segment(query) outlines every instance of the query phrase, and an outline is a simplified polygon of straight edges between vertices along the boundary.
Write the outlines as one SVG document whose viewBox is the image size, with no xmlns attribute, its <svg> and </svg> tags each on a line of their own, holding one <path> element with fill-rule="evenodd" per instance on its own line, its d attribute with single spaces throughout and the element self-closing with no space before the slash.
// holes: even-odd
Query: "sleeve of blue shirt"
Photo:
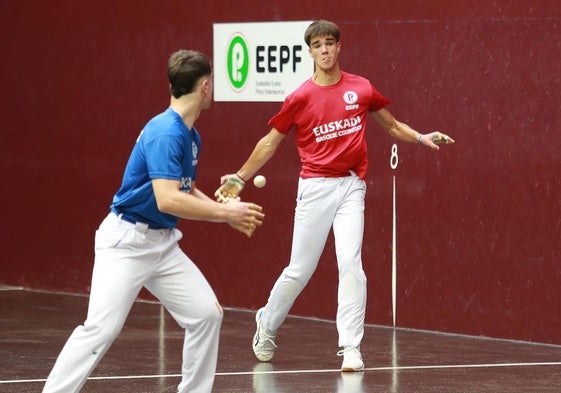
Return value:
<svg viewBox="0 0 561 393">
<path fill-rule="evenodd" d="M 162 179 L 181 180 L 182 176 L 183 147 L 180 139 L 172 136 L 159 136 L 146 142 L 145 151 L 146 163 L 149 175 L 151 179 Z"/>
</svg>

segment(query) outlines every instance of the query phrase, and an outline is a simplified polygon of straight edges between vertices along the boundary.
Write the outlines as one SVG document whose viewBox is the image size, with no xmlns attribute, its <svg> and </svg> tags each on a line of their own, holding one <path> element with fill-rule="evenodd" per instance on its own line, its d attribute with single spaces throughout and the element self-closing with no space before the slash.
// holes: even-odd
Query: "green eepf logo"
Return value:
<svg viewBox="0 0 561 393">
<path fill-rule="evenodd" d="M 227 70 L 230 83 L 237 90 L 241 90 L 244 86 L 247 80 L 249 68 L 249 54 L 246 42 L 242 36 L 238 34 L 239 35 L 234 36 L 230 42 L 228 49 L 227 60 Z"/>
</svg>

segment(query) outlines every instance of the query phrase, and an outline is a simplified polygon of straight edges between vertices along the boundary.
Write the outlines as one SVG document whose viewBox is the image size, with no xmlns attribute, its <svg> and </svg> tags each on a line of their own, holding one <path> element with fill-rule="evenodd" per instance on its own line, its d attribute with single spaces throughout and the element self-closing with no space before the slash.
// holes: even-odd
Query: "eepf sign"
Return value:
<svg viewBox="0 0 561 393">
<path fill-rule="evenodd" d="M 304 41 L 304 33 L 311 21 L 291 22 L 218 23 L 213 25 L 213 36 L 214 96 L 215 101 L 247 101 L 280 102 L 313 74 L 313 61 L 308 52 L 308 48 Z"/>
</svg>

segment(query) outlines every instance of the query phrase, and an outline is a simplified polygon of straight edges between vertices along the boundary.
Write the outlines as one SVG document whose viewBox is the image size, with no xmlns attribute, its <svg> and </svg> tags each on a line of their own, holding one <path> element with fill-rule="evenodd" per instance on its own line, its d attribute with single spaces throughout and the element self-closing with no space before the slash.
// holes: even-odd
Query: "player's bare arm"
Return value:
<svg viewBox="0 0 561 393">
<path fill-rule="evenodd" d="M 270 132 L 258 141 L 254 149 L 248 159 L 236 173 L 225 175 L 221 177 L 221 185 L 214 194 L 218 201 L 225 202 L 238 197 L 244 186 L 246 181 L 255 175 L 260 168 L 264 166 L 275 153 L 280 143 L 284 140 L 285 136 L 273 127 Z"/>
<path fill-rule="evenodd" d="M 242 179 L 247 180 L 254 176 L 257 171 L 268 162 L 268 161 L 275 153 L 280 143 L 284 140 L 285 136 L 274 128 L 272 128 L 270 132 L 258 141 L 253 151 L 248 159 L 237 172 L 238 175 L 242 177 Z"/>
<path fill-rule="evenodd" d="M 372 113 L 373 117 L 382 128 L 391 136 L 396 139 L 412 143 L 421 143 L 435 150 L 439 150 L 438 144 L 444 143 L 449 144 L 456 142 L 447 135 L 437 131 L 426 134 L 422 134 L 412 128 L 406 124 L 395 119 L 391 113 L 386 109 L 385 108 Z"/>
<path fill-rule="evenodd" d="M 188 193 L 180 191 L 180 182 L 176 180 L 162 179 L 153 179 L 152 184 L 158 208 L 161 212 L 174 215 L 185 219 L 216 222 L 225 222 L 249 236 L 250 236 L 257 227 L 261 226 L 264 218 L 262 207 L 253 203 L 234 201 L 227 204 L 218 203 L 208 197 L 201 191 L 195 187 Z"/>
<path fill-rule="evenodd" d="M 202 200 L 213 201 L 213 199 L 212 199 L 199 189 L 197 188 L 196 183 L 197 182 L 193 181 L 190 194 L 193 196 L 198 198 Z"/>
</svg>

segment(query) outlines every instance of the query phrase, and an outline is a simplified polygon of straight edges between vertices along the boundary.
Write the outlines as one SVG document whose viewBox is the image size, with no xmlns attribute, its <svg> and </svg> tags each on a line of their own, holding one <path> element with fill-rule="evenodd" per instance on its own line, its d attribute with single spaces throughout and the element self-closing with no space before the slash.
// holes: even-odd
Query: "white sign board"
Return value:
<svg viewBox="0 0 561 393">
<path fill-rule="evenodd" d="M 283 102 L 284 98 L 312 76 L 314 67 L 313 61 L 308 52 L 308 48 L 304 41 L 304 34 L 311 21 L 297 21 L 289 22 L 218 23 L 213 25 L 213 39 L 214 97 L 215 101 Z"/>
</svg>

